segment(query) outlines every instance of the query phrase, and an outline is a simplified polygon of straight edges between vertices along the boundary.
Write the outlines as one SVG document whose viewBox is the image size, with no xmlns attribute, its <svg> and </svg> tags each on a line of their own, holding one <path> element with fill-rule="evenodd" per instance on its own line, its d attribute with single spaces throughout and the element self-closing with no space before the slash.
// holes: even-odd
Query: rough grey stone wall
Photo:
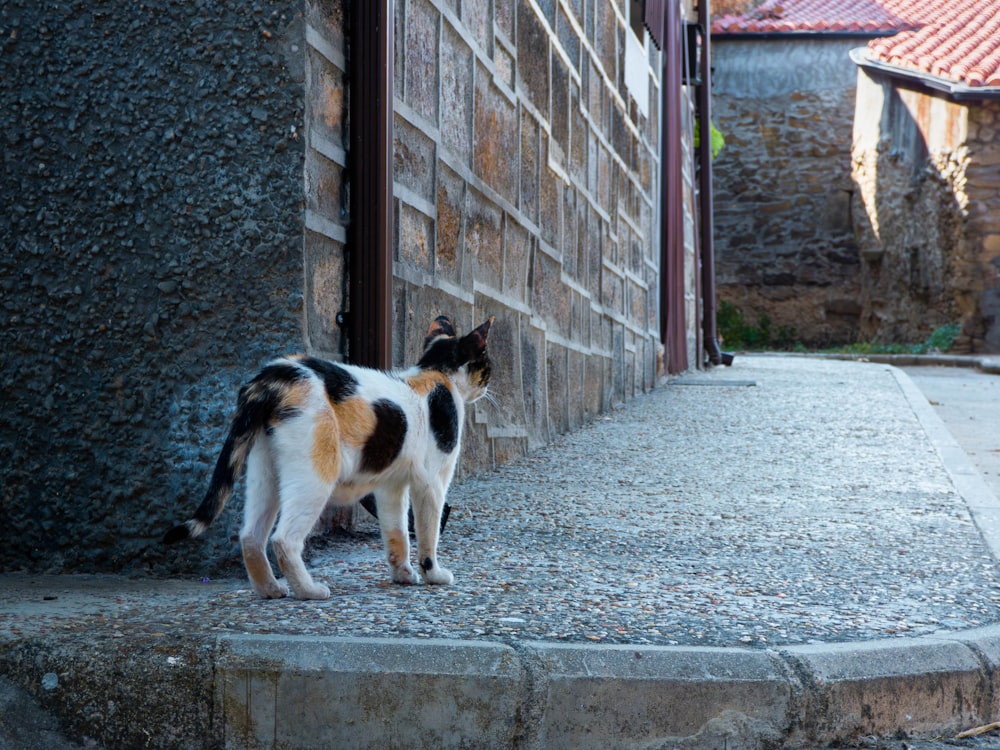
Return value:
<svg viewBox="0 0 1000 750">
<path fill-rule="evenodd" d="M 1000 140 L 1000 103 L 986 100 L 953 101 L 943 95 L 895 85 L 891 79 L 859 70 L 852 174 L 858 185 L 854 214 L 862 255 L 862 334 L 868 338 L 887 341 L 922 341 L 940 325 L 962 323 L 956 351 L 1000 353 Z"/>
<path fill-rule="evenodd" d="M 165 551 L 158 543 L 164 528 L 200 503 L 239 384 L 254 368 L 276 353 L 301 348 L 302 270 L 302 18 L 298 1 L 270 0 L 155 3 L 11 0 L 0 5 L 0 136 L 4 144 L 0 177 L 0 382 L 2 386 L 0 460 L 0 569 L 73 570 L 203 569 L 202 558 L 232 560 L 229 536 L 239 519 L 229 512 L 220 533 L 187 549 Z"/>
<path fill-rule="evenodd" d="M 726 138 L 726 146 L 714 163 L 715 246 L 718 296 L 739 308 L 751 324 L 764 314 L 771 318 L 773 331 L 783 326 L 794 330 L 795 339 L 815 346 L 856 340 L 859 326 L 859 259 L 851 213 L 851 142 L 856 72 L 847 52 L 860 41 L 840 38 L 750 39 L 714 35 L 713 40 L 713 119 Z"/>
</svg>

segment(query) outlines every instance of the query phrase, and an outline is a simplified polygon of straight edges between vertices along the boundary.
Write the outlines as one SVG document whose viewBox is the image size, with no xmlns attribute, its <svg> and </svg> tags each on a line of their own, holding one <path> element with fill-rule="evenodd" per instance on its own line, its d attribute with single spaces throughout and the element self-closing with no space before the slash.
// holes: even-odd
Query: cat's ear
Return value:
<svg viewBox="0 0 1000 750">
<path fill-rule="evenodd" d="M 494 316 L 490 316 L 485 322 L 468 334 L 465 338 L 474 342 L 474 347 L 477 352 L 483 352 L 486 348 L 488 333 L 494 321 Z"/>
<path fill-rule="evenodd" d="M 425 350 L 434 339 L 440 336 L 446 336 L 455 337 L 455 329 L 450 319 L 446 316 L 442 316 L 437 317 L 432 323 L 425 338 L 424 345 Z"/>
</svg>

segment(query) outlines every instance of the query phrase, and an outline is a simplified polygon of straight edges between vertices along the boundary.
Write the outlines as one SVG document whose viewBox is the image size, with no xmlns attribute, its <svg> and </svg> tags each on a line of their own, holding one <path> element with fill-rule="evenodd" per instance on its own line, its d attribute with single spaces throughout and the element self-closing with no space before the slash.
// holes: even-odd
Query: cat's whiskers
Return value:
<svg viewBox="0 0 1000 750">
<path fill-rule="evenodd" d="M 495 413 L 502 417 L 513 421 L 515 416 L 513 410 L 509 407 L 502 404 L 496 395 L 488 389 L 480 398 L 477 402 L 477 408 L 483 408 L 483 402 L 488 403 L 495 411 Z"/>
</svg>

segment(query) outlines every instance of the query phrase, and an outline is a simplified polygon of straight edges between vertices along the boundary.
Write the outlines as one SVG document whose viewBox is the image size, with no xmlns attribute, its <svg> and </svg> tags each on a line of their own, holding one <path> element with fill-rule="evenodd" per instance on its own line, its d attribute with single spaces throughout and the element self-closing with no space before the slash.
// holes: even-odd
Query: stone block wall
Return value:
<svg viewBox="0 0 1000 750">
<path fill-rule="evenodd" d="M 520 454 L 653 386 L 656 375 L 658 284 L 653 207 L 656 196 L 657 117 L 640 115 L 624 81 L 625 4 L 611 0 L 532 2 L 528 0 L 396 0 L 395 186 L 397 227 L 394 262 L 396 364 L 413 362 L 429 321 L 440 312 L 452 314 L 463 330 L 489 315 L 497 316 L 491 339 L 494 402 L 480 402 L 473 408 L 464 466 L 487 467 Z M 653 55 L 645 77 L 655 112 L 658 106 L 658 55 Z"/>
<path fill-rule="evenodd" d="M 210 539 L 181 551 L 164 549 L 158 542 L 167 526 L 186 516 L 202 499 L 241 380 L 272 355 L 301 348 L 302 284 L 302 18 L 298 2 L 217 0 L 142 5 L 122 2 L 6 0 L 0 7 L 0 138 L 3 142 L 0 176 L 0 369 L 3 427 L 0 431 L 0 570 L 73 571 L 161 571 L 200 568 L 203 559 L 233 560 L 230 537 L 238 526 L 238 513 L 227 513 Z"/>
<path fill-rule="evenodd" d="M 855 69 L 847 53 L 859 41 L 840 37 L 738 38 L 713 34 L 713 117 L 727 144 L 714 163 L 715 248 L 718 297 L 740 309 L 750 324 L 767 315 L 774 330 L 786 328 L 796 340 L 812 346 L 855 341 L 859 330 L 860 269 L 852 217 L 851 137 L 854 112 Z"/>
<path fill-rule="evenodd" d="M 862 254 L 862 336 L 881 341 L 921 341 L 942 324 L 961 323 L 961 332 L 954 349 L 960 352 L 1000 352 L 1000 177 L 1000 147 L 996 135 L 1000 126 L 1000 103 L 987 100 L 954 101 L 943 95 L 899 84 L 897 80 L 858 70 L 858 93 L 853 152 L 853 175 L 857 185 L 854 216 Z"/>
<path fill-rule="evenodd" d="M 305 144 L 304 187 L 305 197 L 303 259 L 304 271 L 304 324 L 305 346 L 313 354 L 330 359 L 344 359 L 346 339 L 338 323 L 338 315 L 347 309 L 347 264 L 345 254 L 349 221 L 349 174 L 347 169 L 349 128 L 349 86 L 347 60 L 348 0 L 310 1 L 305 2 L 304 56 L 305 90 Z"/>
<path fill-rule="evenodd" d="M 430 320 L 447 313 L 463 331 L 494 314 L 490 345 L 495 365 L 491 400 L 473 408 L 462 462 L 465 470 L 488 467 L 517 456 L 654 385 L 658 350 L 658 250 L 654 212 L 658 170 L 659 57 L 653 48 L 645 78 L 651 103 L 648 117 L 641 115 L 624 81 L 624 46 L 628 7 L 614 0 L 581 3 L 577 0 L 396 0 L 395 7 L 393 358 L 396 367 L 415 362 Z M 310 121 L 307 155 L 306 270 L 306 315 L 309 346 L 327 354 L 339 352 L 339 331 L 331 323 L 348 302 L 338 284 L 342 276 L 347 205 L 344 194 L 326 195 L 327 185 L 342 185 L 345 159 L 342 121 L 330 133 L 323 122 L 325 103 L 345 96 L 341 2 L 308 2 Z"/>
<path fill-rule="evenodd" d="M 956 283 L 962 312 L 962 337 L 957 344 L 975 352 L 1000 353 L 1000 100 L 980 100 L 968 103 L 968 140 L 969 164 L 966 170 L 964 191 L 968 198 L 964 227 L 964 239 L 970 249 L 970 275 L 974 283 L 967 289 Z"/>
</svg>

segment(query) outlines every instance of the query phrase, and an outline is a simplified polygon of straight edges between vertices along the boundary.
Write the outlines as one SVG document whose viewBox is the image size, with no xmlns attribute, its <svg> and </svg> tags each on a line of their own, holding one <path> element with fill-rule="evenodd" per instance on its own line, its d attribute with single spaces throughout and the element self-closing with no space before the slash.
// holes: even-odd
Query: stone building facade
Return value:
<svg viewBox="0 0 1000 750">
<path fill-rule="evenodd" d="M 854 130 L 853 173 L 857 186 L 854 215 L 862 256 L 861 334 L 867 339 L 890 341 L 919 341 L 944 324 L 961 323 L 961 329 L 953 351 L 1000 353 L 1000 109 L 1000 100 L 970 95 L 957 99 L 943 92 L 903 81 L 882 71 L 859 67 L 857 107 Z"/>
<path fill-rule="evenodd" d="M 190 512 L 202 498 L 240 383 L 273 355 L 304 349 L 337 359 L 346 354 L 338 314 L 348 309 L 346 267 L 351 191 L 350 119 L 347 0 L 204 2 L 159 6 L 11 0 L 0 8 L 0 118 L 5 145 L 0 190 L 9 202 L 0 217 L 3 403 L 0 570 L 173 572 L 218 570 L 235 563 L 240 497 L 198 544 L 166 550 L 158 543 L 164 529 Z M 660 57 L 652 46 L 640 66 L 643 96 L 626 85 L 625 44 L 632 25 L 623 0 L 396 0 L 392 362 L 412 363 L 431 319 L 449 313 L 462 330 L 493 314 L 494 403 L 478 403 L 470 416 L 464 471 L 516 457 L 655 385 L 659 350 L 658 245 Z"/>
<path fill-rule="evenodd" d="M 626 4 L 607 0 L 592 3 L 518 0 L 399 0 L 395 3 L 394 128 L 393 365 L 414 362 L 430 319 L 449 313 L 463 331 L 491 314 L 497 319 L 491 334 L 496 402 L 474 406 L 464 457 L 465 467 L 485 467 L 518 455 L 655 385 L 658 349 L 658 160 L 659 56 L 652 44 L 643 66 L 643 98 L 650 102 L 643 115 L 625 81 L 625 39 L 631 32 Z M 347 80 L 343 5 L 328 2 L 307 2 L 308 63 L 306 261 L 306 315 L 309 346 L 329 355 L 343 351 L 336 316 L 349 305 L 342 283 L 349 197 L 343 175 L 347 162 Z"/>
<path fill-rule="evenodd" d="M 735 306 L 750 324 L 767 315 L 773 332 L 783 328 L 788 336 L 807 345 L 825 345 L 855 341 L 859 331 L 860 266 L 852 218 L 851 140 L 856 76 L 848 53 L 858 38 L 839 34 L 779 34 L 761 35 L 717 33 L 713 34 L 713 119 L 727 142 L 714 164 L 717 290 L 719 299 Z"/>
</svg>

